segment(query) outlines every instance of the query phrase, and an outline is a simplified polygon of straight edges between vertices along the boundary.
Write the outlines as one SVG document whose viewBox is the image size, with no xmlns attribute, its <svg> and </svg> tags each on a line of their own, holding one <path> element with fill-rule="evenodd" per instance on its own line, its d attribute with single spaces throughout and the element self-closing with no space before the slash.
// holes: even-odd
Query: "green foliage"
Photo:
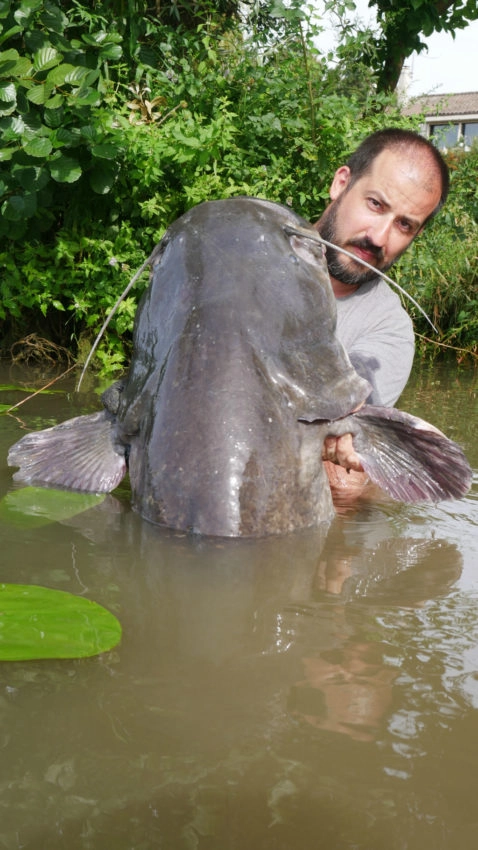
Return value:
<svg viewBox="0 0 478 850">
<path fill-rule="evenodd" d="M 0 1 L 0 232 L 0 260 L 5 270 L 0 279 L 0 324 L 5 352 L 23 334 L 38 331 L 84 360 L 92 341 L 118 297 L 171 222 L 189 208 L 205 200 L 244 194 L 265 197 L 288 205 L 314 221 L 325 207 L 332 174 L 367 133 L 386 125 L 418 126 L 400 114 L 392 97 L 377 93 L 374 73 L 359 64 L 360 51 L 353 37 L 342 45 L 339 64 L 332 68 L 313 43 L 320 26 L 312 10 L 297 4 L 259 4 L 259 13 L 246 28 L 228 27 L 213 14 L 215 4 L 201 4 L 202 23 L 193 27 L 169 26 L 142 0 L 109 0 L 89 5 L 51 0 Z M 123 369 L 130 355 L 131 334 L 137 302 L 147 279 L 146 274 L 117 312 L 98 351 L 96 361 L 104 374 Z"/>
<path fill-rule="evenodd" d="M 78 27 L 74 9 L 69 19 L 55 0 L 21 0 L 15 3 L 0 2 L 0 22 L 2 26 L 0 61 L 0 234 L 11 239 L 35 238 L 51 230 L 68 209 L 71 186 L 80 182 L 81 189 L 101 193 L 108 190 L 116 176 L 118 159 L 123 143 L 110 107 L 115 95 L 109 71 L 122 57 L 121 36 L 99 16 L 84 30 Z"/>
<path fill-rule="evenodd" d="M 478 273 L 478 147 L 469 152 L 452 151 L 448 156 L 451 173 L 451 187 L 450 196 L 444 209 L 411 246 L 394 269 L 394 278 L 411 293 L 432 319 L 440 334 L 432 349 L 437 350 L 442 347 L 450 347 L 458 350 L 459 359 L 468 353 L 478 354 L 478 297 L 477 293 Z M 418 313 L 413 317 L 417 331 L 428 338 L 434 336 L 423 318 Z"/>
<path fill-rule="evenodd" d="M 476 0 L 444 0 L 440 3 L 435 0 L 370 0 L 368 6 L 376 12 L 376 25 L 365 27 L 356 17 L 356 3 L 352 0 L 324 0 L 325 10 L 334 16 L 340 36 L 338 54 L 343 57 L 345 53 L 355 52 L 359 68 L 366 69 L 374 75 L 377 92 L 393 92 L 396 88 L 404 62 L 411 54 L 428 48 L 423 37 L 428 38 L 435 32 L 447 32 L 454 36 L 457 30 L 465 28 L 470 22 L 478 18 L 478 8 Z"/>
<path fill-rule="evenodd" d="M 377 15 L 381 30 L 380 36 L 376 41 L 376 67 L 379 71 L 378 76 L 378 86 L 380 90 L 395 90 L 404 61 L 408 57 L 415 51 L 419 52 L 426 48 L 426 43 L 420 36 L 428 37 L 434 33 L 443 31 L 453 34 L 478 17 L 478 8 L 475 0 L 465 0 L 465 2 L 437 2 L 433 0 L 372 0 L 371 5 L 377 7 Z"/>
<path fill-rule="evenodd" d="M 0 257 L 6 271 L 0 282 L 0 315 L 6 340 L 40 326 L 60 344 L 76 350 L 80 359 L 120 293 L 171 222 L 191 206 L 204 200 L 241 194 L 258 195 L 292 205 L 308 217 L 318 216 L 325 203 L 329 180 L 337 164 L 373 124 L 382 123 L 371 92 L 350 97 L 337 75 L 332 76 L 312 45 L 313 21 L 297 9 L 275 9 L 281 40 L 267 42 L 253 27 L 246 38 L 239 30 L 227 33 L 213 22 L 190 30 L 169 27 L 145 17 L 135 30 L 140 43 L 125 59 L 126 16 L 111 16 L 111 4 L 96 4 L 94 13 L 81 6 L 46 0 L 23 0 L 14 6 L 0 2 L 3 30 L 4 117 L 0 118 L 3 158 L 0 162 L 4 244 Z M 122 368 L 129 356 L 132 324 L 141 284 L 116 314 L 97 356 L 104 372 Z"/>
<path fill-rule="evenodd" d="M 391 91 L 395 90 L 404 62 L 414 52 L 420 52 L 428 47 L 422 37 L 428 38 L 435 32 L 447 32 L 454 35 L 457 30 L 465 28 L 469 22 L 478 18 L 478 7 L 475 0 L 468 0 L 436 2 L 436 0 L 371 0 L 369 6 L 376 7 L 379 32 L 374 41 L 374 51 L 370 55 L 372 68 L 376 71 L 378 91 Z"/>
</svg>

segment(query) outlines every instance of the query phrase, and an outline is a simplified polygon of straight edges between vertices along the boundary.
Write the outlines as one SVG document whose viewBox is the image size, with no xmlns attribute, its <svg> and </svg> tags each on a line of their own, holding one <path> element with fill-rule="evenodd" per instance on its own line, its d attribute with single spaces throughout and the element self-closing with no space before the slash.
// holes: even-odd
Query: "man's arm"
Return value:
<svg viewBox="0 0 478 850">
<path fill-rule="evenodd" d="M 368 403 L 390 407 L 395 404 L 406 384 L 412 367 L 414 352 L 414 335 L 410 319 L 402 307 L 397 296 L 385 285 L 379 284 L 375 287 L 370 286 L 360 294 L 337 300 L 338 323 L 337 330 L 338 336 L 345 348 L 354 367 L 359 375 L 369 381 L 372 388 Z M 325 439 L 322 456 L 329 479 L 334 504 L 338 506 L 352 503 L 367 487 L 368 479 L 354 450 L 352 435 L 348 434 L 340 437 L 329 437 Z"/>
</svg>

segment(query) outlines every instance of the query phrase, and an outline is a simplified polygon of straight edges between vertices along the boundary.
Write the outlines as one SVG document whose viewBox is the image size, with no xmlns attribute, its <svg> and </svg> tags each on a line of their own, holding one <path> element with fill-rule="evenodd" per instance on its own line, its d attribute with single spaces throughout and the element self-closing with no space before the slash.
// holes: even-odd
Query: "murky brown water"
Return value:
<svg viewBox="0 0 478 850">
<path fill-rule="evenodd" d="M 336 518 L 329 530 L 255 542 L 194 540 L 149 526 L 130 511 L 126 491 L 71 520 L 20 531 L 5 521 L 1 526 L 0 581 L 41 584 L 88 596 L 115 612 L 123 625 L 123 643 L 108 655 L 79 661 L 0 664 L 0 844 L 1 848 L 125 850 L 412 850 L 475 850 L 478 839 L 478 523 L 476 475 L 473 491 L 465 500 L 418 508 L 385 502 L 366 505 Z M 478 466 L 477 426 L 478 376 L 473 370 L 436 366 L 419 368 L 399 406 L 429 419 L 463 445 L 475 470 Z M 94 408 L 93 393 L 74 398 L 63 392 L 33 399 L 17 413 L 28 426 L 39 428 Z M 0 417 L 0 498 L 14 487 L 5 460 L 8 446 L 21 436 L 21 424 L 15 417 Z M 36 378 L 3 368 L 0 384 Z M 0 401 L 18 401 L 19 393 L 3 391 Z"/>
</svg>

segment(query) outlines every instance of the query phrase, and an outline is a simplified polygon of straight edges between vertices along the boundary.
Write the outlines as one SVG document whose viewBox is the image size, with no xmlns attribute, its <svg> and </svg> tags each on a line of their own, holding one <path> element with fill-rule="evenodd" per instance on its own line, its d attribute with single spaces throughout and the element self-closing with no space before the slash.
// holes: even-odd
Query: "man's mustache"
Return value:
<svg viewBox="0 0 478 850">
<path fill-rule="evenodd" d="M 350 246 L 356 247 L 360 249 L 368 252 L 374 256 L 379 261 L 383 260 L 383 249 L 376 245 L 367 238 L 366 237 L 362 239 L 352 240 L 349 243 Z"/>
</svg>

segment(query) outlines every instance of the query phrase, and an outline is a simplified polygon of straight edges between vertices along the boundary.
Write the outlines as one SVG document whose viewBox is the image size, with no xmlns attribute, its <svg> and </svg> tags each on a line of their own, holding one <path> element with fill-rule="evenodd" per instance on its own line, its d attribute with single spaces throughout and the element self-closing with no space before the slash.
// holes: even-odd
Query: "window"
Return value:
<svg viewBox="0 0 478 850">
<path fill-rule="evenodd" d="M 444 123 L 430 124 L 430 134 L 439 149 L 446 148 L 451 148 L 457 145 L 458 141 L 458 125 L 450 123 L 446 124 Z"/>
<path fill-rule="evenodd" d="M 478 122 L 473 123 L 467 123 L 463 124 L 463 134 L 465 146 L 466 148 L 470 148 L 472 145 L 474 140 L 478 139 Z"/>
</svg>

